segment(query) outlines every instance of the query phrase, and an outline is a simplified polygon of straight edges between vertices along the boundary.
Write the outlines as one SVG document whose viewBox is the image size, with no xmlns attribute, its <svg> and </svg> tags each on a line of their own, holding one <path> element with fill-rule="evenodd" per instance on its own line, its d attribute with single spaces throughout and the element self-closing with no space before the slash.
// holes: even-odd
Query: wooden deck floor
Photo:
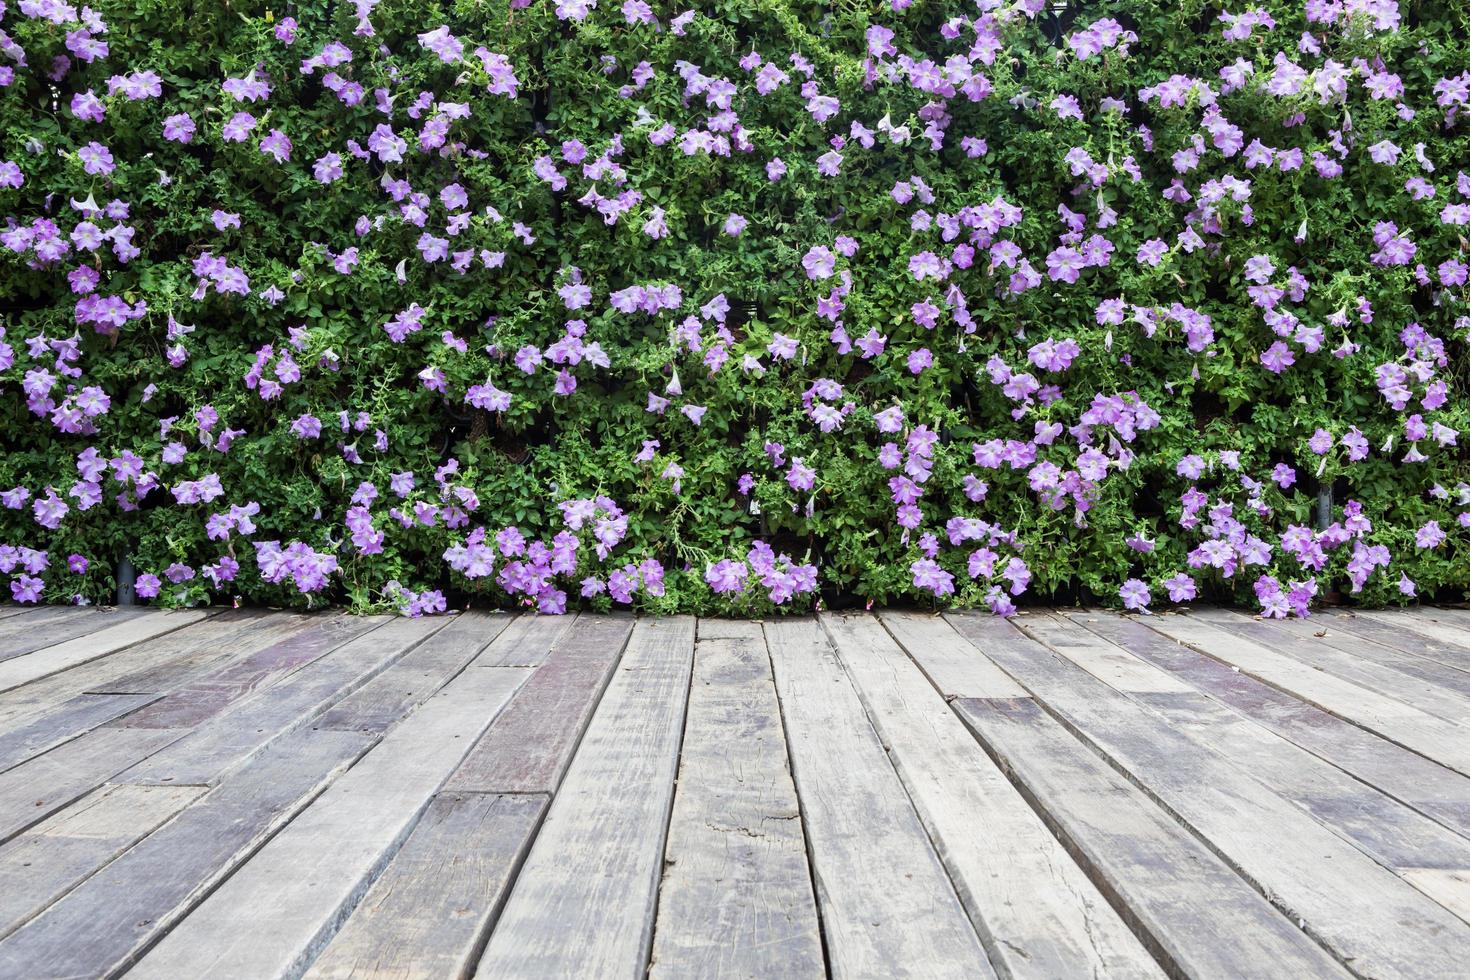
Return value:
<svg viewBox="0 0 1470 980">
<path fill-rule="evenodd" d="M 1004 977 L 1467 977 L 1470 967 L 1470 611 L 1320 615 L 1306 622 L 1266 623 L 1226 610 L 1130 619 L 1101 611 L 1033 612 L 1009 623 L 981 615 L 838 615 L 760 623 L 683 618 L 463 616 L 423 621 L 250 612 L 0 609 L 0 977 L 318 977 Z"/>
</svg>

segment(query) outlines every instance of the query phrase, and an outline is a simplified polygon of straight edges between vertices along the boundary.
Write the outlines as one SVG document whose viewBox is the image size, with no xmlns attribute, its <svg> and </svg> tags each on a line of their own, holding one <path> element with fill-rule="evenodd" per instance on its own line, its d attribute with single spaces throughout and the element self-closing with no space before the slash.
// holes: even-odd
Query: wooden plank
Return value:
<svg viewBox="0 0 1470 980">
<path fill-rule="evenodd" d="M 1470 643 L 1470 624 L 1462 610 L 1437 609 L 1432 607 L 1420 607 L 1412 611 L 1400 611 L 1356 609 L 1355 614 L 1366 619 L 1375 620 L 1393 628 L 1408 630 L 1429 637 L 1439 643 L 1456 647 L 1462 647 Z"/>
<path fill-rule="evenodd" d="M 1184 692 L 1142 690 L 1126 692 L 1130 699 L 1167 720 L 1173 728 L 1226 757 L 1232 765 L 1296 804 L 1383 865 L 1401 873 L 1418 868 L 1470 869 L 1470 842 L 1324 760 L 1193 689 Z M 1018 622 L 1027 633 L 1094 676 L 1095 659 L 1078 652 L 1110 646 L 1115 656 L 1132 658 L 1137 670 L 1168 674 L 1062 617 L 1042 614 Z M 1106 676 L 1098 678 L 1118 689 Z"/>
<path fill-rule="evenodd" d="M 71 615 L 39 621 L 24 621 L 24 625 L 19 624 L 0 640 L 0 662 L 6 661 L 102 630 L 143 614 L 143 610 L 98 609 L 94 607 L 77 607 Z"/>
<path fill-rule="evenodd" d="M 246 762 L 274 739 L 309 724 L 341 698 L 359 688 L 443 625 L 442 621 L 403 618 L 393 620 L 332 651 L 330 655 L 307 665 L 270 689 L 246 697 L 221 714 L 214 716 L 160 753 L 121 775 L 118 781 L 138 783 L 212 785 L 233 768 Z"/>
<path fill-rule="evenodd" d="M 1066 614 L 1066 618 L 1177 677 L 1263 727 L 1287 739 L 1464 836 L 1470 836 L 1470 779 L 1243 673 L 1149 629 L 1138 620 L 1099 610 Z"/>
<path fill-rule="evenodd" d="M 545 616 L 527 614 L 520 618 L 527 621 L 520 626 L 526 631 L 519 634 L 509 634 L 504 641 L 496 643 L 477 660 L 476 666 L 507 667 L 538 667 L 545 663 L 551 651 L 561 639 L 575 627 L 580 616 L 576 614 Z M 514 637 L 519 637 L 518 642 L 507 642 Z"/>
<path fill-rule="evenodd" d="M 796 619 L 767 623 L 766 630 L 811 859 L 831 970 L 834 977 L 992 977 L 996 975 L 951 882 L 832 648 L 816 619 Z"/>
<path fill-rule="evenodd" d="M 1357 971 L 1368 975 L 1451 975 L 1470 959 L 1470 927 L 1271 789 L 1232 766 L 1223 755 L 1182 735 L 1157 717 L 1020 632 L 1015 626 L 988 616 L 961 614 L 949 617 L 959 631 L 1023 685 L 1081 739 L 1106 756 L 1146 792 L 1199 835 L 1279 907 Z"/>
<path fill-rule="evenodd" d="M 238 701 L 260 691 L 333 650 L 377 628 L 388 620 L 378 617 L 339 616 L 321 619 L 293 635 L 230 660 L 176 689 L 158 701 L 117 723 L 122 726 L 141 728 L 194 728 Z"/>
<path fill-rule="evenodd" d="M 86 682 L 88 693 L 163 693 L 174 689 L 221 664 L 279 642 L 336 615 L 327 613 L 307 615 L 249 609 L 233 610 L 149 644 L 146 656 L 136 656 L 133 649 L 68 673 Z"/>
<path fill-rule="evenodd" d="M 5 841 L 70 804 L 147 756 L 179 738 L 183 732 L 158 730 L 130 730 L 99 728 L 0 774 L 0 841 Z"/>
<path fill-rule="evenodd" d="M 154 611 L 130 617 L 85 636 L 74 639 L 0 663 L 0 691 L 5 691 L 115 652 L 127 647 L 177 630 L 214 614 L 218 610 L 174 610 L 170 611 Z"/>
<path fill-rule="evenodd" d="M 1198 619 L 1232 635 L 1245 637 L 1274 651 L 1288 656 L 1319 671 L 1351 682 L 1457 724 L 1470 724 L 1470 702 L 1465 696 L 1395 666 L 1385 666 L 1368 658 L 1341 651 L 1317 637 L 1302 638 L 1281 624 L 1268 622 L 1230 610 L 1204 608 L 1187 613 L 1187 618 Z M 1460 674 L 1460 687 L 1470 691 L 1470 675 Z M 1443 674 L 1460 673 L 1444 667 Z M 1433 665 L 1421 664 L 1424 670 L 1433 670 Z"/>
<path fill-rule="evenodd" d="M 550 640 L 548 654 L 535 653 L 541 665 L 446 783 L 447 790 L 504 793 L 555 793 L 635 623 L 630 616 L 581 616 L 571 630 L 523 637 L 507 637 L 510 645 L 525 652 L 538 651 L 541 643 Z M 504 652 L 492 648 L 483 659 L 495 662 L 504 658 Z M 532 630 L 548 620 L 527 619 Z"/>
<path fill-rule="evenodd" d="M 946 622 L 939 615 L 884 616 L 883 623 L 893 637 L 912 654 L 934 687 L 947 699 L 958 697 L 1011 698 L 1028 696 L 1025 690 L 990 661 L 981 655 Z M 916 656 L 915 651 L 923 651 L 923 657 Z"/>
<path fill-rule="evenodd" d="M 1313 632 L 1326 631 L 1329 638 L 1352 637 L 1378 646 L 1390 648 L 1463 671 L 1470 671 L 1470 634 L 1461 642 L 1445 642 L 1411 628 L 1413 624 L 1412 620 L 1391 624 L 1346 610 L 1320 612 L 1310 620 L 1297 624 L 1299 629 Z"/>
<path fill-rule="evenodd" d="M 1172 976 L 1197 978 L 1282 977 L 1351 977 L 1326 950 L 1296 927 L 1214 853 L 1091 750 L 1076 740 L 1032 698 L 1025 698 L 959 698 L 952 705 L 1083 867 L 1140 935 Z"/>
<path fill-rule="evenodd" d="M 1219 629 L 1199 620 L 1177 615 L 1157 615 L 1146 618 L 1149 627 L 1298 698 L 1370 730 L 1402 746 L 1464 774 L 1470 774 L 1470 737 L 1463 727 L 1362 686 L 1324 673 L 1268 647 Z"/>
<path fill-rule="evenodd" d="M 136 710 L 154 700 L 155 695 L 102 695 L 82 694 L 33 719 L 30 723 L 16 727 L 0 735 L 0 772 L 10 769 L 60 744 Z"/>
<path fill-rule="evenodd" d="M 1433 657 L 1423 645 L 1418 651 L 1411 652 L 1385 642 L 1367 637 L 1358 632 L 1338 628 L 1334 618 L 1315 616 L 1310 620 L 1293 619 L 1279 624 L 1280 628 L 1287 630 L 1300 642 L 1327 646 L 1359 661 L 1374 664 L 1423 681 L 1459 696 L 1463 714 L 1470 714 L 1470 657 L 1462 658 L 1456 665 L 1451 658 Z M 1395 636 L 1406 634 L 1401 630 L 1389 630 Z"/>
<path fill-rule="evenodd" d="M 28 633 L 49 624 L 78 620 L 93 615 L 99 610 L 95 607 L 67 605 L 48 605 L 44 606 L 11 606 L 18 618 L 8 618 L 0 623 L 0 651 L 5 650 L 11 643 L 23 638 Z"/>
<path fill-rule="evenodd" d="M 317 722 L 317 728 L 358 731 L 380 734 L 416 709 L 478 656 L 512 624 L 522 621 L 511 617 L 471 611 L 454 616 L 445 626 L 373 679 L 329 709 Z M 522 617 L 534 622 L 537 617 Z"/>
<path fill-rule="evenodd" d="M 707 977 L 825 977 L 820 926 L 774 682 L 760 623 L 719 621 L 718 639 L 706 639 L 705 621 L 701 620 L 673 808 L 659 894 L 650 977 L 660 980 Z"/>
<path fill-rule="evenodd" d="M 545 794 L 441 793 L 432 801 L 414 831 L 340 931 L 304 976 L 310 980 L 361 980 L 380 977 L 431 978 L 468 976 L 478 959 L 491 926 L 505 900 L 550 800 Z"/>
<path fill-rule="evenodd" d="M 7 883 L 0 891 L 0 937 L 6 936 L 150 832 L 206 791 L 200 787 L 105 786 L 0 847 L 0 879 Z"/>
<path fill-rule="evenodd" d="M 1156 962 L 943 700 L 883 626 L 925 613 L 883 613 L 883 625 L 871 615 L 823 615 L 822 621 L 957 890 L 996 968 L 1014 979 L 1085 976 L 1163 977 Z"/>
<path fill-rule="evenodd" d="M 301 731 L 285 739 L 73 889 L 0 944 L 0 975 L 43 978 L 115 976 L 129 965 L 228 877 L 268 839 L 372 744 L 372 738 L 358 733 Z M 343 847 L 344 840 L 322 845 L 323 852 Z M 144 730 L 122 732 L 134 736 L 157 734 Z M 184 971 L 174 977 L 206 975 Z"/>
<path fill-rule="evenodd" d="M 639 620 L 616 672 L 586 732 L 489 941 L 477 972 L 485 977 L 643 977 L 648 965 L 656 900 L 691 669 L 695 626 L 691 616 Z"/>
<path fill-rule="evenodd" d="M 129 975 L 138 978 L 299 976 L 328 942 L 406 838 L 440 784 L 530 671 L 520 668 L 465 671 L 400 724 L 197 907 L 138 962 Z M 318 732 L 312 734 L 362 738 L 359 733 Z"/>
<path fill-rule="evenodd" d="M 45 607 L 15 604 L 16 603 L 0 603 L 0 620 L 5 620 L 41 609 L 51 607 Z"/>
</svg>

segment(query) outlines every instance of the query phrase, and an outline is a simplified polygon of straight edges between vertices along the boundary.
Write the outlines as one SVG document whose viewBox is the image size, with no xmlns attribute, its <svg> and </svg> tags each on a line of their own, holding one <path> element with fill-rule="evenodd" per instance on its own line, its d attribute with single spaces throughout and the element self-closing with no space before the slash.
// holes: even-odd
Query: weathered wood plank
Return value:
<svg viewBox="0 0 1470 980">
<path fill-rule="evenodd" d="M 820 624 L 814 618 L 767 623 L 767 636 L 811 858 L 831 971 L 835 977 L 992 977 L 996 975 L 958 896 Z"/>
<path fill-rule="evenodd" d="M 70 804 L 147 756 L 179 738 L 183 732 L 159 730 L 130 730 L 99 728 L 0 774 L 0 841 L 6 840 Z"/>
<path fill-rule="evenodd" d="M 950 629 L 949 625 L 920 613 L 883 613 L 883 625 L 872 615 L 823 615 L 822 620 L 956 888 L 996 968 L 1012 978 L 1044 978 L 1077 976 L 1162 977 L 1156 962 L 947 705 L 883 626 L 922 616 Z M 894 632 L 917 633 L 898 624 Z"/>
<path fill-rule="evenodd" d="M 232 610 L 148 644 L 146 648 L 135 648 L 64 674 L 85 682 L 88 693 L 163 693 L 172 690 L 222 664 L 295 635 L 322 621 L 335 618 L 335 613 L 294 614 L 254 609 Z"/>
<path fill-rule="evenodd" d="M 660 887 L 650 976 L 656 980 L 726 977 L 825 977 L 819 921 L 770 663 L 760 623 L 719 621 L 718 639 L 707 639 L 701 621 L 675 795 Z"/>
<path fill-rule="evenodd" d="M 1401 873 L 1414 868 L 1470 869 L 1470 842 L 1290 741 L 1267 730 L 1202 693 L 1191 689 L 1185 692 L 1127 691 L 1129 698 L 1167 720 L 1173 728 L 1226 757 L 1231 764 L 1294 803 L 1385 866 Z M 1110 646 L 1114 656 L 1131 658 L 1139 671 L 1152 671 L 1171 678 L 1167 673 L 1060 616 L 1032 615 L 1017 622 L 1025 631 L 1068 660 L 1093 674 L 1095 659 L 1082 652 Z"/>
<path fill-rule="evenodd" d="M 896 640 L 915 657 L 917 664 L 938 691 L 947 699 L 958 697 L 1013 698 L 1030 696 L 1023 688 L 986 658 L 982 656 L 947 623 L 939 616 L 884 616 L 884 624 Z"/>
<path fill-rule="evenodd" d="M 0 622 L 0 650 L 4 650 L 11 642 L 22 641 L 25 635 L 46 625 L 82 619 L 100 611 L 95 607 L 60 605 L 39 606 L 7 606 L 13 611 L 11 616 Z"/>
<path fill-rule="evenodd" d="M 70 615 L 40 621 L 26 620 L 23 627 L 19 624 L 0 640 L 0 663 L 114 626 L 143 614 L 143 610 L 98 609 L 91 607 L 75 607 Z"/>
<path fill-rule="evenodd" d="M 56 746 L 137 709 L 153 700 L 155 695 L 101 695 L 83 694 L 63 703 L 25 724 L 0 734 L 0 772 L 7 770 Z"/>
<path fill-rule="evenodd" d="M 1353 724 L 1151 630 L 1136 619 L 1098 610 L 1064 614 L 1068 619 L 1188 683 L 1256 723 L 1302 747 L 1464 836 L 1470 836 L 1470 779 Z"/>
<path fill-rule="evenodd" d="M 289 736 L 72 890 L 0 944 L 0 975 L 45 978 L 113 976 L 125 969 L 224 880 L 373 743 L 371 737 L 355 733 L 304 731 Z M 343 847 L 343 840 L 322 843 L 323 852 Z M 172 976 L 207 976 L 205 972 L 183 971 Z M 146 730 L 119 732 L 135 736 L 157 734 Z M 219 973 L 221 977 L 251 975 Z"/>
<path fill-rule="evenodd" d="M 582 616 L 569 631 L 542 629 L 547 618 L 527 619 L 528 625 L 540 634 L 507 637 L 512 646 L 542 663 L 448 780 L 446 790 L 503 793 L 554 793 L 561 780 L 633 629 L 634 620 L 627 616 Z M 504 651 L 491 649 L 483 659 L 497 662 L 507 656 Z M 541 654 L 539 645 L 550 640 L 549 653 Z"/>
<path fill-rule="evenodd" d="M 1147 618 L 1147 626 L 1328 712 L 1354 722 L 1420 754 L 1464 774 L 1470 774 L 1470 740 L 1464 727 L 1352 682 L 1329 675 L 1263 645 L 1219 629 L 1200 620 L 1177 615 L 1155 615 Z"/>
<path fill-rule="evenodd" d="M 462 613 L 376 677 L 329 709 L 317 722 L 317 728 L 359 731 L 380 734 L 413 711 L 456 675 L 518 620 L 508 616 L 471 611 Z"/>
<path fill-rule="evenodd" d="M 1236 611 L 1204 608 L 1186 613 L 1189 619 L 1198 619 L 1232 635 L 1244 637 L 1290 657 L 1319 671 L 1356 684 L 1457 724 L 1470 723 L 1470 699 L 1439 682 L 1418 676 L 1422 671 L 1433 672 L 1436 666 L 1422 662 L 1412 673 L 1396 663 L 1386 666 L 1368 657 L 1345 652 L 1316 637 L 1303 638 L 1281 623 L 1268 623 Z M 1440 667 L 1441 674 L 1459 676 L 1458 687 L 1470 691 L 1470 675 Z M 1395 659 L 1392 651 L 1384 651 L 1385 659 Z M 1412 662 L 1414 658 L 1400 656 L 1398 660 Z"/>
<path fill-rule="evenodd" d="M 1023 791 L 1071 853 L 1082 864 L 1173 976 L 1197 978 L 1284 977 L 1351 977 L 1329 953 L 1291 923 L 1209 849 L 1096 754 L 1074 738 L 1033 699 L 1027 698 L 961 698 L 952 706 Z"/>
<path fill-rule="evenodd" d="M 49 607 L 22 605 L 8 602 L 6 603 L 0 603 L 0 620 L 7 620 L 26 613 Z"/>
<path fill-rule="evenodd" d="M 1456 647 L 1462 647 L 1470 643 L 1470 619 L 1463 610 L 1439 609 L 1432 607 L 1419 607 L 1411 612 L 1402 610 L 1378 610 L 1356 609 L 1355 614 L 1364 618 L 1378 621 L 1390 627 L 1408 630 L 1428 637 L 1440 643 Z"/>
<path fill-rule="evenodd" d="M 0 847 L 0 880 L 6 883 L 0 891 L 0 937 L 6 936 L 91 874 L 206 792 L 202 787 L 105 786 Z"/>
<path fill-rule="evenodd" d="M 158 701 L 117 723 L 122 726 L 140 728 L 193 728 L 223 711 L 232 704 L 265 688 L 386 622 L 383 618 L 340 616 L 319 620 L 288 637 L 232 659 L 177 688 Z"/>
<path fill-rule="evenodd" d="M 522 615 L 517 625 L 523 632 L 507 635 L 478 658 L 475 666 L 508 667 L 540 667 L 560 640 L 574 628 L 580 618 L 577 613 L 556 616 Z M 508 642 L 514 638 L 518 642 Z"/>
<path fill-rule="evenodd" d="M 385 736 L 381 743 L 335 782 L 140 960 L 129 975 L 141 978 L 298 976 L 315 959 L 406 838 L 435 791 L 529 673 L 520 667 L 465 671 Z M 317 735 L 364 737 L 356 733 L 317 732 Z"/>
<path fill-rule="evenodd" d="M 1461 643 L 1449 643 L 1411 629 L 1412 620 L 1392 625 L 1345 610 L 1317 612 L 1310 620 L 1293 622 L 1293 626 L 1300 632 L 1325 632 L 1329 641 L 1338 642 L 1351 637 L 1354 652 L 1365 646 L 1372 650 L 1387 648 L 1464 672 L 1470 672 L 1470 633 Z"/>
<path fill-rule="evenodd" d="M 229 770 L 246 762 L 274 739 L 311 723 L 339 699 L 356 690 L 443 625 L 442 620 L 395 619 L 335 649 L 328 655 L 302 668 L 269 689 L 244 698 L 228 710 L 207 720 L 173 745 L 118 777 L 120 782 L 211 785 Z"/>
<path fill-rule="evenodd" d="M 104 656 L 125 648 L 177 630 L 215 614 L 219 610 L 177 610 L 173 611 L 154 611 L 132 616 L 90 634 L 0 663 L 0 691 L 5 691 Z"/>
<path fill-rule="evenodd" d="M 550 800 L 545 794 L 440 793 L 431 803 L 411 835 L 327 948 L 306 973 L 307 980 L 363 980 L 386 977 L 434 980 L 467 976 L 477 962 L 494 919 L 498 915 Z"/>
<path fill-rule="evenodd" d="M 638 620 L 626 650 L 563 781 L 478 966 L 479 977 L 643 977 L 650 952 L 656 898 L 691 670 L 695 623 L 691 617 Z"/>
<path fill-rule="evenodd" d="M 1160 719 L 1005 622 L 989 616 L 960 613 L 949 617 L 959 631 L 1028 689 L 1082 739 L 1109 758 L 1164 807 L 1189 826 L 1287 914 L 1303 921 L 1306 930 L 1365 975 L 1451 975 L 1470 959 L 1470 927 L 1274 791 L 1232 766 L 1223 755 L 1182 735 Z"/>
</svg>

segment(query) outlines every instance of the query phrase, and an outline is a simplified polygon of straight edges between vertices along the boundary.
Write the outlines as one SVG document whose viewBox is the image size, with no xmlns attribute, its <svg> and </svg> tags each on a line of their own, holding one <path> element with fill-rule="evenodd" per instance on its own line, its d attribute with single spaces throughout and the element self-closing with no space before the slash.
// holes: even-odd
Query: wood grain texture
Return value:
<svg viewBox="0 0 1470 980">
<path fill-rule="evenodd" d="M 164 730 L 130 730 L 99 728 L 0 774 L 0 841 L 6 840 L 63 808 L 121 772 L 182 736 L 183 732 Z"/>
<path fill-rule="evenodd" d="M 1470 643 L 1470 618 L 1465 610 L 1441 609 L 1430 607 L 1420 607 L 1412 611 L 1400 610 L 1355 610 L 1356 614 L 1366 619 L 1375 620 L 1391 627 L 1426 636 L 1448 647 L 1460 649 Z"/>
<path fill-rule="evenodd" d="M 530 655 L 542 663 L 445 784 L 447 790 L 501 793 L 555 793 L 633 629 L 634 621 L 630 616 L 581 616 L 568 631 L 547 631 L 537 625 L 547 620 L 526 618 L 537 634 L 510 636 L 507 644 L 522 652 L 516 659 Z M 485 659 L 492 663 L 508 658 L 508 651 L 491 649 Z M 548 643 L 548 653 L 539 653 L 541 643 Z"/>
<path fill-rule="evenodd" d="M 0 938 L 7 935 L 204 793 L 202 787 L 158 787 L 104 786 L 0 847 L 0 880 L 6 884 L 0 891 Z"/>
<path fill-rule="evenodd" d="M 1286 655 L 1323 673 L 1358 684 L 1366 688 L 1457 724 L 1470 724 L 1470 701 L 1464 694 L 1470 690 L 1470 675 L 1422 661 L 1410 670 L 1403 669 L 1405 662 L 1413 666 L 1415 658 L 1405 656 L 1395 657 L 1392 651 L 1385 651 L 1382 657 L 1399 663 L 1385 665 L 1372 658 L 1342 651 L 1321 638 L 1299 636 L 1291 628 L 1269 623 L 1233 610 L 1203 609 L 1187 613 L 1188 618 L 1201 620 L 1223 631 L 1246 638 Z M 1426 671 L 1441 679 L 1421 677 Z M 1444 683 L 1446 679 L 1461 690 L 1455 690 Z"/>
<path fill-rule="evenodd" d="M 522 615 L 476 660 L 476 666 L 490 666 L 537 667 L 543 664 L 561 638 L 574 628 L 581 617 L 576 612 L 558 616 Z"/>
<path fill-rule="evenodd" d="M 129 976 L 173 980 L 180 977 L 297 977 L 316 958 L 407 837 L 435 791 L 530 671 L 519 668 L 465 671 L 394 729 L 369 753 L 328 788 L 136 964 Z M 366 739 L 358 733 L 315 731 L 311 735 Z"/>
<path fill-rule="evenodd" d="M 992 977 L 996 975 L 959 898 L 832 647 L 816 619 L 792 619 L 767 624 L 767 636 L 811 858 L 831 971 L 834 977 Z"/>
<path fill-rule="evenodd" d="M 1332 676 L 1266 646 L 1195 619 L 1177 615 L 1149 616 L 1147 626 L 1328 712 L 1355 723 L 1462 774 L 1470 775 L 1470 743 L 1466 728 L 1351 681 Z"/>
<path fill-rule="evenodd" d="M 1127 692 L 1130 699 L 1157 714 L 1177 731 L 1225 756 L 1231 764 L 1302 808 L 1383 865 L 1401 873 L 1412 868 L 1470 869 L 1470 842 L 1342 770 L 1197 691 L 1173 692 L 1144 690 Z M 1112 645 L 1071 621 L 1058 616 L 1032 615 L 1019 623 L 1025 631 L 1073 663 L 1092 673 L 1090 658 L 1076 656 L 1077 651 Z M 1131 658 L 1140 670 L 1168 674 L 1114 645 L 1112 655 Z"/>
<path fill-rule="evenodd" d="M 986 658 L 978 654 L 969 643 L 957 635 L 952 627 L 938 615 L 911 614 L 884 616 L 884 624 L 896 640 L 911 653 L 934 687 L 947 699 L 959 697 L 1010 698 L 1029 696 L 1023 688 Z"/>
<path fill-rule="evenodd" d="M 244 764 L 276 738 L 310 724 L 328 708 L 372 678 L 443 625 L 441 621 L 405 619 L 391 620 L 333 650 L 330 654 L 298 670 L 268 690 L 249 695 L 186 734 L 180 741 L 119 777 L 119 782 L 211 785 L 235 767 Z"/>
<path fill-rule="evenodd" d="M 1326 644 L 1348 655 L 1406 673 L 1470 697 L 1470 648 L 1452 647 L 1419 634 L 1395 628 L 1361 617 L 1328 614 L 1311 616 L 1307 621 L 1293 618 L 1276 625 L 1298 637 Z"/>
<path fill-rule="evenodd" d="M 155 695 L 103 695 L 83 694 L 31 719 L 28 723 L 17 726 L 0 734 L 0 773 L 60 744 L 136 710 L 154 700 Z"/>
<path fill-rule="evenodd" d="M 382 624 L 383 620 L 340 616 L 319 619 L 290 636 L 252 651 L 247 651 L 197 676 L 146 708 L 130 715 L 118 724 L 138 728 L 193 728 L 225 710 L 232 704 L 268 687 L 299 669 Z"/>
<path fill-rule="evenodd" d="M 952 705 L 1066 845 L 1173 976 L 1195 978 L 1350 977 L 1336 959 L 1293 924 L 1213 852 L 1089 748 L 1078 741 L 1032 698 L 958 699 Z"/>
<path fill-rule="evenodd" d="M 949 616 L 961 633 L 1026 687 L 1077 736 L 1110 759 L 1153 798 L 1191 828 L 1287 914 L 1304 922 L 1304 928 L 1358 971 L 1374 976 L 1411 975 L 1417 971 L 1448 975 L 1470 960 L 1470 928 L 1435 902 L 1328 829 L 1265 784 L 1236 768 L 1219 752 L 1191 740 L 1154 715 L 997 617 L 966 613 Z"/>
<path fill-rule="evenodd" d="M 1107 640 L 1124 646 L 1135 656 L 1190 683 L 1201 692 L 1274 733 L 1289 740 L 1463 836 L 1470 836 L 1470 779 L 1368 731 L 1151 630 L 1136 619 L 1098 610 L 1064 614 L 1068 619 Z"/>
<path fill-rule="evenodd" d="M 1162 977 L 1159 966 L 959 720 L 883 626 L 925 613 L 884 613 L 882 622 L 869 615 L 824 616 L 823 622 L 959 894 L 997 969 L 1014 978 L 1085 976 Z M 922 664 L 931 646 L 916 647 L 915 658 Z"/>
<path fill-rule="evenodd" d="M 355 733 L 303 731 L 288 737 L 131 848 L 0 943 L 0 974 L 41 978 L 112 976 L 123 970 L 190 911 L 343 770 L 366 751 L 372 739 Z M 183 971 L 173 976 L 206 976 L 203 972 Z"/>
<path fill-rule="evenodd" d="M 0 663 L 0 693 L 107 655 L 130 646 L 177 630 L 215 614 L 219 610 L 174 610 L 170 611 L 154 611 L 130 616 L 87 635 L 44 648 Z"/>
<path fill-rule="evenodd" d="M 644 977 L 649 959 L 657 893 L 691 670 L 695 626 L 691 617 L 638 620 L 622 658 L 568 770 L 478 966 L 477 976 L 493 978 L 594 977 Z"/>
<path fill-rule="evenodd" d="M 473 970 L 548 805 L 548 796 L 442 792 L 431 802 L 414 831 L 326 949 L 305 974 L 308 980 L 367 980 L 388 977 L 404 980 L 434 980 L 467 977 Z"/>
<path fill-rule="evenodd" d="M 329 709 L 317 722 L 317 727 L 380 734 L 417 708 L 472 661 L 516 620 L 508 616 L 465 611 L 373 679 Z"/>
<path fill-rule="evenodd" d="M 691 978 L 776 978 L 825 977 L 820 928 L 795 789 L 789 769 L 784 732 L 761 624 L 720 621 L 717 639 L 706 639 L 703 621 L 696 650 L 678 777 L 660 888 L 650 977 L 665 980 Z"/>
<path fill-rule="evenodd" d="M 142 614 L 143 610 L 98 609 L 90 607 L 72 607 L 61 614 L 43 618 L 34 617 L 12 624 L 0 621 L 0 630 L 6 634 L 0 637 L 0 662 L 5 661 L 96 632 L 123 622 Z"/>
</svg>

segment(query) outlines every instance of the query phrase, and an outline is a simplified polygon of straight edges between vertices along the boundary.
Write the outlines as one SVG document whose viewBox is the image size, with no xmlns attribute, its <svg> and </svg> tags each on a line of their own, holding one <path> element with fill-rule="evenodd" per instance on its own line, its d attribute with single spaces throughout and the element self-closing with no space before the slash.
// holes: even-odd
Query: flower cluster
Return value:
<svg viewBox="0 0 1470 980">
<path fill-rule="evenodd" d="M 508 7 L 355 0 L 278 19 L 260 6 L 23 1 L 0 4 L 0 542 L 0 578 L 17 602 L 103 600 L 122 560 L 135 566 L 137 595 L 172 606 L 226 598 L 433 613 L 479 601 L 559 613 L 573 607 L 755 613 L 904 598 L 1012 612 L 1028 596 L 1083 595 L 1139 611 L 1208 597 L 1241 600 L 1269 616 L 1300 615 L 1334 591 L 1371 603 L 1456 594 L 1470 586 L 1470 407 L 1461 391 L 1470 359 L 1470 40 L 1455 4 L 1344 0 L 1213 5 L 986 0 L 823 9 L 729 0 L 699 10 L 635 0 L 511 0 Z"/>
</svg>

